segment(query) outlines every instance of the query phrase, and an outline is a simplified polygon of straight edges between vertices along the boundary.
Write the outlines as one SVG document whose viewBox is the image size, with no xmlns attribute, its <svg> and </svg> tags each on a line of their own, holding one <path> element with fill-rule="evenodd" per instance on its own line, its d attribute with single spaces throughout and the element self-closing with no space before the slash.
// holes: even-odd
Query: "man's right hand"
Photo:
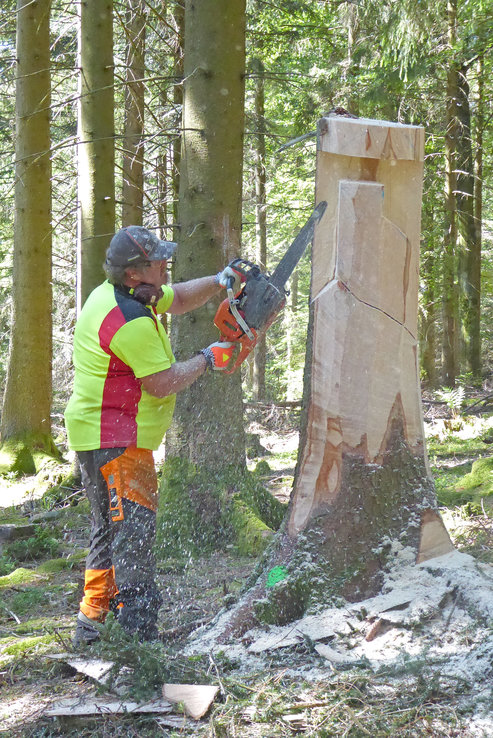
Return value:
<svg viewBox="0 0 493 738">
<path fill-rule="evenodd" d="M 222 371 L 227 369 L 232 357 L 235 345 L 233 342 L 216 342 L 211 344 L 207 347 L 201 350 L 206 360 L 208 368 Z"/>
</svg>

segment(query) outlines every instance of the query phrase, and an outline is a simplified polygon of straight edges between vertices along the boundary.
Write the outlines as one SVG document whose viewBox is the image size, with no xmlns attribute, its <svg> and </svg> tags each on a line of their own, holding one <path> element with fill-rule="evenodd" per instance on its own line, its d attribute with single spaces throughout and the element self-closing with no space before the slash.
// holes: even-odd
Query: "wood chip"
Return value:
<svg viewBox="0 0 493 738">
<path fill-rule="evenodd" d="M 350 665 L 360 661 L 360 658 L 353 655 L 347 652 L 343 653 L 331 648 L 325 644 L 318 644 L 314 647 L 318 654 L 335 664 L 344 665 Z"/>
<path fill-rule="evenodd" d="M 186 714 L 197 720 L 205 715 L 214 700 L 216 695 L 219 690 L 219 686 L 207 685 L 173 684 L 165 684 L 163 687 L 163 697 L 173 703 L 183 703 Z"/>
<path fill-rule="evenodd" d="M 380 618 L 374 622 L 367 634 L 365 638 L 366 642 L 370 642 L 376 638 L 381 632 L 385 622 L 382 618 Z"/>
<path fill-rule="evenodd" d="M 114 664 L 113 662 L 105 661 L 98 659 L 85 659 L 80 657 L 76 657 L 67 653 L 63 654 L 48 654 L 47 657 L 53 660 L 61 661 L 77 671 L 104 684 Z"/>
</svg>

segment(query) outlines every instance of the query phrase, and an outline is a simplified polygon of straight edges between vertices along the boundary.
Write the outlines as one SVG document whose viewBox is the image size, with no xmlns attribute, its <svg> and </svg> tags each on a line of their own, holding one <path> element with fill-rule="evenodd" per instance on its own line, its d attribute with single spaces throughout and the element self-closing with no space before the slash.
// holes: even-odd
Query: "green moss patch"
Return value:
<svg viewBox="0 0 493 738">
<path fill-rule="evenodd" d="M 470 472 L 463 477 L 456 485 L 455 490 L 462 495 L 468 495 L 473 502 L 480 502 L 482 499 L 486 501 L 488 497 L 490 505 L 493 501 L 493 457 L 489 457 L 476 460 L 473 464 Z"/>
<path fill-rule="evenodd" d="M 0 474 L 33 475 L 53 463 L 59 464 L 62 460 L 61 454 L 50 436 L 41 434 L 25 434 L 18 437 L 5 440 L 0 447 Z"/>
<path fill-rule="evenodd" d="M 230 521 L 236 535 L 236 543 L 238 551 L 241 555 L 250 555 L 257 556 L 264 551 L 272 536 L 275 532 L 270 528 L 239 498 L 235 498 L 232 503 Z"/>
<path fill-rule="evenodd" d="M 50 559 L 44 562 L 37 567 L 36 571 L 41 574 L 53 574 L 71 569 L 79 563 L 80 557 L 73 556 L 66 558 L 62 558 Z"/>
<path fill-rule="evenodd" d="M 166 461 L 161 482 L 157 532 L 157 550 L 159 559 L 192 556 L 219 550 L 231 545 L 236 546 L 240 552 L 255 555 L 262 551 L 274 530 L 278 529 L 285 515 L 286 507 L 272 496 L 255 474 L 232 468 L 214 472 L 198 468 L 183 459 L 174 458 Z"/>
<path fill-rule="evenodd" d="M 21 568 L 16 569 L 11 573 L 0 578 L 0 589 L 15 587 L 21 585 L 26 585 L 32 583 L 41 579 L 40 575 L 36 573 L 37 572 L 32 569 Z"/>
<path fill-rule="evenodd" d="M 0 525 L 25 525 L 26 519 L 13 505 L 12 507 L 0 509 Z"/>
<path fill-rule="evenodd" d="M 11 641 L 2 647 L 2 653 L 6 656 L 17 657 L 24 656 L 34 651 L 37 653 L 44 653 L 48 651 L 50 645 L 56 641 L 56 636 L 52 634 L 48 634 L 41 636 L 31 636 Z"/>
</svg>

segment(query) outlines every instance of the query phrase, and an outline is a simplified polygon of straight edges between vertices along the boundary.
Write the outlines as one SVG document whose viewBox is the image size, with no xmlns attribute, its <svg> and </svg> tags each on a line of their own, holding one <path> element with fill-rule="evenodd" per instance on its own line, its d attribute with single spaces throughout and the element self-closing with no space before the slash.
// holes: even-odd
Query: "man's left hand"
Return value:
<svg viewBox="0 0 493 738">
<path fill-rule="evenodd" d="M 215 280 L 218 284 L 225 288 L 231 287 L 235 293 L 239 288 L 241 281 L 241 275 L 233 269 L 228 265 L 220 272 L 216 275 Z"/>
</svg>

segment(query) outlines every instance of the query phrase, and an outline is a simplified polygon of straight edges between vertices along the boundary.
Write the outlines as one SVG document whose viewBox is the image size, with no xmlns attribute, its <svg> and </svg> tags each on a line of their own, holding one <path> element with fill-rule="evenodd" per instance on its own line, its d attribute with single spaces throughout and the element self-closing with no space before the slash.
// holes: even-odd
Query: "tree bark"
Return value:
<svg viewBox="0 0 493 738">
<path fill-rule="evenodd" d="M 173 14 L 174 24 L 176 31 L 174 46 L 173 61 L 173 74 L 174 78 L 173 95 L 173 102 L 176 110 L 182 110 L 183 100 L 183 79 L 184 69 L 183 65 L 185 22 L 184 4 L 179 0 L 174 4 Z M 180 179 L 180 171 L 182 135 L 174 137 L 172 148 L 172 163 L 171 180 L 173 203 L 173 239 L 177 242 L 179 238 L 178 227 L 178 210 Z M 184 127 L 182 112 L 179 117 L 179 126 L 181 132 Z"/>
<path fill-rule="evenodd" d="M 267 238 L 266 201 L 266 158 L 265 135 L 265 71 L 264 66 L 260 59 L 254 59 L 252 65 L 253 72 L 256 74 L 254 99 L 255 107 L 255 144 L 256 148 L 255 155 L 255 169 L 256 223 L 255 233 L 256 237 L 256 263 L 263 269 L 267 269 Z M 259 341 L 255 349 L 253 365 L 253 395 L 256 401 L 263 401 L 266 397 L 266 384 L 265 380 L 267 347 L 265 334 Z"/>
<path fill-rule="evenodd" d="M 31 434 L 44 439 L 48 447 L 51 428 L 50 416 L 52 387 L 51 369 L 52 351 L 52 307 L 51 262 L 52 258 L 50 116 L 51 91 L 50 72 L 50 39 L 49 28 L 51 0 L 36 0 L 30 3 L 18 0 L 17 6 L 16 133 L 15 160 L 15 220 L 12 301 L 13 307 L 9 362 L 2 417 L 2 441 Z"/>
<path fill-rule="evenodd" d="M 122 226 L 143 224 L 144 156 L 144 139 L 145 89 L 144 83 L 145 67 L 146 3 L 142 0 L 129 0 L 126 15 L 126 73 L 122 176 Z"/>
<path fill-rule="evenodd" d="M 307 609 L 326 603 L 336 595 L 353 601 L 376 594 L 382 586 L 383 572 L 402 546 L 417 563 L 453 550 L 452 545 L 439 515 L 424 445 L 417 349 L 417 309 L 420 215 L 424 143 L 423 128 L 362 119 L 354 120 L 332 116 L 319 121 L 316 201 L 327 200 L 327 210 L 315 233 L 312 255 L 311 310 L 305 380 L 304 417 L 295 481 L 287 521 L 256 582 L 229 617 L 222 637 L 238 633 L 258 621 L 282 624 L 302 616 Z M 274 571 L 279 581 L 272 586 Z"/>
<path fill-rule="evenodd" d="M 436 328 L 437 312 L 435 304 L 436 298 L 436 290 L 435 286 L 436 282 L 435 266 L 436 254 L 432 244 L 423 250 L 423 267 L 422 272 L 424 285 L 422 295 L 422 311 L 420 323 L 420 331 L 421 363 L 425 378 L 430 387 L 435 387 L 437 383 L 436 358 Z"/>
<path fill-rule="evenodd" d="M 466 65 L 462 65 L 458 73 L 458 92 L 459 96 L 456 107 L 458 119 L 457 160 L 457 190 L 456 194 L 458 222 L 460 309 L 464 363 L 465 368 L 478 378 L 481 368 L 480 341 L 481 254 L 481 241 L 477 244 L 474 207 L 474 165 L 471 136 L 471 116 L 469 98 L 469 88 Z"/>
<path fill-rule="evenodd" d="M 455 155 L 458 135 L 456 106 L 458 97 L 458 71 L 455 61 L 451 57 L 447 74 L 445 148 L 445 192 L 442 304 L 443 322 L 442 351 L 442 380 L 448 386 L 454 386 L 459 370 L 459 343 L 458 328 L 459 314 L 457 276 L 457 220 L 455 192 L 457 188 L 456 165 Z M 457 11 L 456 0 L 448 0 L 448 37 L 450 49 L 454 47 L 456 40 Z"/>
<path fill-rule="evenodd" d="M 107 248 L 115 229 L 114 158 L 114 87 L 113 48 L 113 0 L 82 0 L 80 7 L 79 53 L 80 59 L 80 93 L 78 131 L 78 191 L 79 207 L 77 285 L 77 307 L 79 312 L 88 295 L 105 278 L 102 266 Z"/>
<path fill-rule="evenodd" d="M 174 271 L 174 282 L 215 273 L 240 253 L 243 136 L 244 124 L 245 0 L 204 0 L 200 3 L 187 2 L 185 8 L 185 30 L 183 133 L 180 178 L 179 240 Z M 178 396 L 174 422 L 167 436 L 167 454 L 188 457 L 194 462 L 211 467 L 230 464 L 245 465 L 245 453 L 240 372 L 226 376 L 212 371 Z M 184 359 L 219 338 L 213 323 L 219 297 L 200 309 L 172 320 L 172 345 L 178 359 Z"/>
</svg>

